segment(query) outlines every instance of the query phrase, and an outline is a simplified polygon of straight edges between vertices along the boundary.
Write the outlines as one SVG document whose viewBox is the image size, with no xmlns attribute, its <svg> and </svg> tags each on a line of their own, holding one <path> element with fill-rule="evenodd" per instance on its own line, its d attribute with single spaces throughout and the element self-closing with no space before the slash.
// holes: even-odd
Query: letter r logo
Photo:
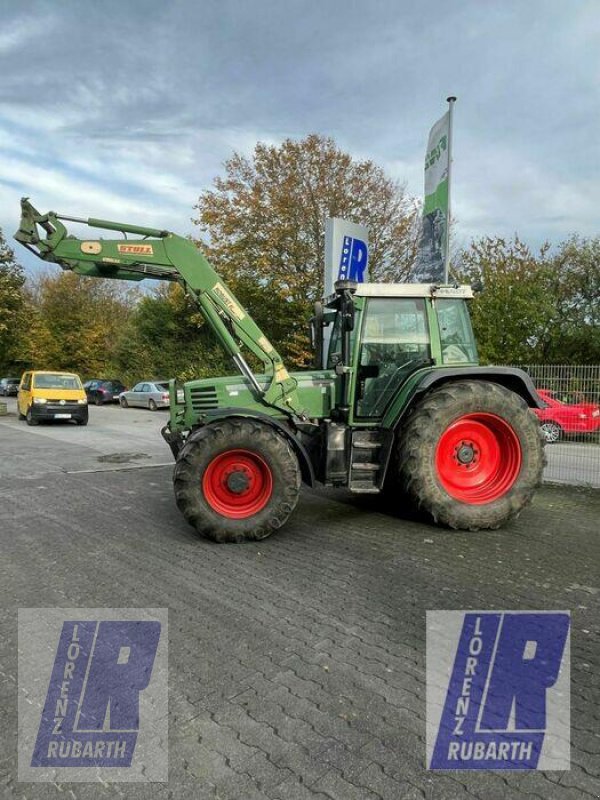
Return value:
<svg viewBox="0 0 600 800">
<path fill-rule="evenodd" d="M 161 630 L 161 622 L 149 621 L 101 621 L 98 627 L 88 674 L 84 687 L 80 711 L 74 728 L 88 731 L 93 730 L 130 731 L 139 729 L 139 693 L 149 685 Z"/>
<path fill-rule="evenodd" d="M 515 730 L 546 730 L 546 692 L 557 682 L 570 623 L 569 615 L 563 613 L 527 614 L 504 613 L 498 640 L 496 653 L 488 682 L 487 696 L 494 701 L 484 703 L 480 724 L 480 730 L 507 730 L 513 708 Z"/>
<path fill-rule="evenodd" d="M 338 272 L 338 280 L 350 280 L 362 283 L 365 279 L 365 274 L 368 264 L 368 251 L 367 244 L 361 239 L 349 236 L 344 237 Z"/>
</svg>

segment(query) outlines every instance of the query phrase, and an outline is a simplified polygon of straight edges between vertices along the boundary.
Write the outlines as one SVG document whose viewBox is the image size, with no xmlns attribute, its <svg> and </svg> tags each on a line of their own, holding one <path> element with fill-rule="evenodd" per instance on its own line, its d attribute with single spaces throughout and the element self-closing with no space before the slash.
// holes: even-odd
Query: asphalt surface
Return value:
<svg viewBox="0 0 600 800">
<path fill-rule="evenodd" d="M 600 592 L 598 527 L 600 492 L 590 489 L 549 486 L 539 491 L 532 506 L 509 528 L 491 533 L 453 533 L 410 519 L 382 514 L 377 500 L 320 490 L 305 491 L 288 525 L 264 543 L 220 546 L 199 539 L 176 510 L 170 486 L 170 454 L 157 432 L 166 414 L 114 408 L 91 409 L 88 428 L 68 424 L 29 428 L 14 417 L 0 418 L 0 576 L 1 610 L 0 662 L 1 790 L 6 798 L 223 798 L 238 800 L 450 798 L 579 800 L 600 796 Z M 169 784 L 29 784 L 16 781 L 17 608 L 55 607 L 154 607 L 169 608 Z M 571 670 L 572 770 L 565 772 L 430 772 L 425 769 L 425 612 L 429 609 L 498 609 L 570 609 L 572 613 Z"/>
</svg>

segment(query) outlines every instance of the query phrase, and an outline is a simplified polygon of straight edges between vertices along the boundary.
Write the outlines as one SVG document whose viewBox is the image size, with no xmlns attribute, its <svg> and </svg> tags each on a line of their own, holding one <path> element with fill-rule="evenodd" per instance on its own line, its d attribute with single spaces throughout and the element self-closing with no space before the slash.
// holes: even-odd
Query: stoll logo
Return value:
<svg viewBox="0 0 600 800">
<path fill-rule="evenodd" d="M 152 751 L 149 740 L 157 740 L 163 714 L 166 725 L 166 613 L 161 621 L 156 613 L 139 614 L 144 609 L 137 609 L 137 618 L 121 618 L 127 614 L 105 619 L 82 611 L 63 620 L 58 630 L 54 618 L 54 657 L 49 676 L 41 686 L 47 687 L 41 713 L 37 712 L 37 726 L 33 747 L 23 742 L 24 751 L 29 751 L 29 770 L 33 775 L 25 780 L 49 780 L 55 774 L 73 773 L 58 780 L 98 780 L 95 776 L 106 768 L 106 779 L 125 779 L 116 776 L 114 768 L 124 768 L 118 772 L 130 772 L 125 780 L 160 780 L 165 778 L 144 775 L 150 765 L 148 760 L 160 760 L 160 754 Z M 135 751 L 140 737 L 145 737 L 140 758 Z M 21 612 L 19 616 L 20 640 L 27 646 L 29 636 L 22 638 Z M 21 769 L 21 733 L 20 729 L 20 773 Z M 58 609 L 40 609 L 42 613 Z M 30 662 L 26 671 L 32 673 Z M 36 658 L 33 647 L 30 655 Z M 23 692 L 30 694 L 26 685 Z M 142 777 L 133 777 L 139 771 Z"/>
<path fill-rule="evenodd" d="M 569 612 L 523 611 L 432 611 L 427 613 L 427 726 L 428 768 L 441 770 L 504 769 L 543 769 L 563 770 L 569 768 Z"/>
</svg>

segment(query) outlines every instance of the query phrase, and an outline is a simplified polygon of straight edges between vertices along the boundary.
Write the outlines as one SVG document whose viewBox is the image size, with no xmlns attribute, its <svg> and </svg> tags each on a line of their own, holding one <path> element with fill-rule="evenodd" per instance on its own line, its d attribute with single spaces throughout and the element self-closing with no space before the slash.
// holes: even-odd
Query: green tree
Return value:
<svg viewBox="0 0 600 800">
<path fill-rule="evenodd" d="M 26 316 L 25 311 L 27 300 L 25 288 L 25 277 L 22 267 L 15 261 L 14 252 L 8 245 L 0 228 L 0 371 L 3 375 L 7 372 L 14 371 L 18 366 L 19 352 L 25 325 Z"/>
<path fill-rule="evenodd" d="M 119 367 L 119 373 L 126 381 L 132 384 L 143 378 L 173 378 L 188 379 L 226 373 L 232 368 L 196 306 L 176 283 L 161 285 L 141 298 L 123 331 L 116 348 L 115 359 Z"/>
<path fill-rule="evenodd" d="M 544 340 L 542 357 L 549 362 L 559 362 L 588 364 L 600 362 L 600 237 L 586 239 L 573 235 L 566 241 L 560 244 L 551 260 L 553 275 L 552 295 L 554 300 L 553 311 Z"/>
<path fill-rule="evenodd" d="M 471 309 L 473 325 L 478 342 L 481 360 L 490 363 L 597 363 L 600 358 L 600 311 L 597 303 L 600 292 L 600 240 L 573 237 L 562 243 L 553 252 L 547 243 L 536 254 L 517 237 L 511 240 L 495 237 L 487 237 L 476 241 L 460 254 L 455 265 L 454 277 L 467 282 L 480 282 L 483 290 L 473 301 Z"/>
<path fill-rule="evenodd" d="M 136 295 L 134 290 L 115 282 L 82 278 L 70 272 L 41 274 L 32 284 L 30 291 L 33 324 L 30 329 L 26 345 L 30 365 L 35 368 L 74 370 L 84 377 L 111 377 L 115 364 L 114 353 L 123 328 L 126 324 Z"/>
<path fill-rule="evenodd" d="M 251 158 L 236 153 L 224 163 L 225 175 L 214 179 L 214 187 L 202 194 L 196 207 L 201 237 L 199 242 L 218 271 L 222 273 L 258 323 L 292 362 L 302 366 L 309 358 L 306 331 L 313 301 L 323 292 L 325 217 L 342 217 L 368 226 L 370 233 L 370 275 L 373 280 L 401 280 L 406 278 L 415 258 L 420 221 L 417 203 L 407 196 L 404 186 L 388 177 L 381 168 L 369 160 L 361 161 L 340 150 L 332 139 L 313 134 L 300 141 L 285 140 L 279 147 L 258 143 Z"/>
<path fill-rule="evenodd" d="M 538 254 L 534 254 L 527 245 L 517 237 L 510 241 L 497 237 L 486 237 L 474 242 L 459 256 L 460 272 L 459 279 L 472 283 L 481 282 L 482 292 L 477 295 L 471 306 L 472 321 L 478 344 L 480 357 L 483 362 L 498 363 L 536 361 L 541 355 L 541 341 L 546 332 L 547 321 L 551 312 L 551 297 L 548 292 L 549 276 L 546 261 L 548 247 L 544 246 Z"/>
</svg>

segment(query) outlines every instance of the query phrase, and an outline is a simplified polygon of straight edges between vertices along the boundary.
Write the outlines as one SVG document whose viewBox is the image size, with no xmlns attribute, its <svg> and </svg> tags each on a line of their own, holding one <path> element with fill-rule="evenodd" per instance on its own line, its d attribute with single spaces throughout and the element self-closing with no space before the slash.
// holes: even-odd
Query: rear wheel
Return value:
<svg viewBox="0 0 600 800">
<path fill-rule="evenodd" d="M 100 396 L 96 396 L 94 402 L 96 406 L 102 406 L 103 402 Z"/>
<path fill-rule="evenodd" d="M 174 472 L 174 487 L 177 504 L 188 522 L 202 535 L 217 542 L 238 542 L 264 539 L 283 525 L 297 504 L 301 481 L 300 467 L 296 456 L 286 439 L 265 423 L 251 419 L 230 419 L 209 424 L 192 433 L 179 453 Z"/>
<path fill-rule="evenodd" d="M 541 423 L 540 428 L 546 443 L 555 443 L 560 439 L 562 432 L 560 425 L 552 421 L 546 421 Z"/>
<path fill-rule="evenodd" d="M 518 514 L 530 501 L 536 488 L 540 484 L 545 460 L 538 422 L 521 397 L 501 386 L 487 381 L 465 381 L 446 385 L 429 394 L 415 410 L 405 425 L 397 446 L 396 461 L 399 486 L 419 509 L 425 511 L 436 521 L 453 528 L 472 530 L 497 528 Z"/>
<path fill-rule="evenodd" d="M 157 406 L 156 402 L 152 399 L 150 399 L 148 404 L 149 410 L 154 411 L 152 412 L 157 411 Z"/>
</svg>

